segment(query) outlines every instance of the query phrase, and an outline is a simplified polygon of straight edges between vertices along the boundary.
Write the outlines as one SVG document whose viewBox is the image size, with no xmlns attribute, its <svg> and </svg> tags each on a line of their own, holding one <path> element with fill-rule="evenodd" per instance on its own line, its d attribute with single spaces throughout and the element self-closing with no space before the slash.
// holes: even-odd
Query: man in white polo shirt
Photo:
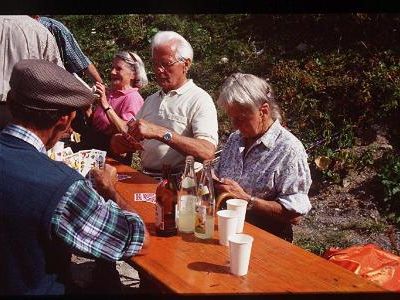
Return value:
<svg viewBox="0 0 400 300">
<path fill-rule="evenodd" d="M 187 74 L 193 59 L 193 50 L 191 46 L 181 35 L 171 31 L 159 31 L 152 40 L 152 62 L 156 80 L 161 89 L 147 98 L 137 116 L 137 120 L 131 128 L 130 133 L 136 140 L 142 141 L 143 150 L 141 156 L 142 170 L 150 172 L 160 172 L 161 168 L 164 163 L 170 164 L 174 170 L 178 171 L 183 168 L 186 155 L 192 155 L 200 161 L 213 158 L 218 142 L 218 125 L 216 108 L 210 95 L 195 84 L 192 80 L 187 78 Z M 115 135 L 111 142 L 111 149 L 116 153 L 121 153 L 138 150 L 137 144 L 131 144 L 121 135 Z"/>
</svg>

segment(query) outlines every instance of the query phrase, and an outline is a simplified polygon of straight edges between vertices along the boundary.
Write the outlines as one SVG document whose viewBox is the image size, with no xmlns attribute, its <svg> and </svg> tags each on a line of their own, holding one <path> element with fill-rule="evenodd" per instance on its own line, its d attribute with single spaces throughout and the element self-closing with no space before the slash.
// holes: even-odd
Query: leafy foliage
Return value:
<svg viewBox="0 0 400 300">
<path fill-rule="evenodd" d="M 157 90 L 151 66 L 150 40 L 158 30 L 174 30 L 186 37 L 194 49 L 194 58 L 190 75 L 196 83 L 210 93 L 215 101 L 218 97 L 218 90 L 225 78 L 234 72 L 250 73 L 268 79 L 273 85 L 285 115 L 286 125 L 304 144 L 309 151 L 310 162 L 318 155 L 328 156 L 334 161 L 345 164 L 355 159 L 342 151 L 353 146 L 356 138 L 366 142 L 372 125 L 388 128 L 393 146 L 400 147 L 400 127 L 397 120 L 400 115 L 400 67 L 399 60 L 400 34 L 400 14 L 325 14 L 267 15 L 263 14 L 187 15 L 134 15 L 103 15 L 53 16 L 66 24 L 74 34 L 84 51 L 96 65 L 107 83 L 112 56 L 119 50 L 136 51 L 144 60 L 151 84 L 141 91 L 144 98 Z M 224 113 L 219 111 L 220 141 L 224 141 L 232 130 L 231 124 Z M 340 182 L 344 175 L 336 170 L 333 165 L 322 175 L 334 182 Z M 368 156 L 361 163 L 370 163 Z M 396 195 L 391 188 L 391 200 Z M 312 147 L 322 140 L 318 147 Z"/>
<path fill-rule="evenodd" d="M 383 199 L 387 206 L 388 210 L 392 212 L 390 216 L 394 219 L 396 223 L 400 225 L 400 156 L 391 154 L 386 157 L 386 163 L 383 164 L 379 178 L 384 188 L 384 199 Z"/>
</svg>

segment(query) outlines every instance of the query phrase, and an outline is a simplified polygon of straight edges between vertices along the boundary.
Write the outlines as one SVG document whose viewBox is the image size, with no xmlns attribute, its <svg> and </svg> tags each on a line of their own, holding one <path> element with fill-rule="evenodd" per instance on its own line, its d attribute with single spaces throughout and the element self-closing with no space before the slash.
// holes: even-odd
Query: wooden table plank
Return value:
<svg viewBox="0 0 400 300">
<path fill-rule="evenodd" d="M 132 201 L 135 192 L 155 192 L 157 184 L 155 180 L 128 167 L 114 163 L 119 173 L 128 175 L 133 177 L 117 184 L 117 189 L 120 193 L 142 217 L 145 221 L 151 235 L 150 246 L 146 255 L 133 257 L 132 261 L 139 269 L 174 293 L 205 293 L 209 294 L 238 293 L 307 293 L 330 292 L 386 292 L 382 288 L 356 275 L 349 271 L 303 249 L 276 237 L 246 222 L 243 232 L 252 235 L 254 239 L 248 274 L 239 278 L 229 273 L 229 248 L 218 244 L 218 234 L 215 230 L 213 239 L 206 241 L 196 238 L 191 234 L 181 234 L 171 237 L 161 237 L 155 236 L 154 225 L 155 206 L 150 203 Z"/>
</svg>

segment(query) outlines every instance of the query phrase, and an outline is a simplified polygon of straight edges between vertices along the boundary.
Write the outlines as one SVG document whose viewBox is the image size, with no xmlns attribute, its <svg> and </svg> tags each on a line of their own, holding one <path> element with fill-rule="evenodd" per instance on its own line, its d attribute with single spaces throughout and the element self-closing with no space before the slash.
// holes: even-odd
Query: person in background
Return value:
<svg viewBox="0 0 400 300">
<path fill-rule="evenodd" d="M 23 59 L 42 59 L 47 60 L 63 67 L 63 65 L 56 42 L 51 33 L 33 19 L 28 16 L 18 16 L 20 15 L 6 16 L 4 15 L 0 17 L 0 107 L 0 130 L 4 128 L 11 120 L 11 116 L 6 105 L 6 100 L 7 94 L 10 88 L 9 83 L 12 70 L 16 63 Z"/>
<path fill-rule="evenodd" d="M 141 162 L 143 172 L 160 177 L 162 164 L 170 164 L 173 170 L 178 172 L 182 170 L 186 155 L 193 155 L 196 159 L 201 161 L 213 158 L 218 141 L 218 126 L 216 109 L 212 99 L 209 94 L 199 87 L 187 76 L 193 60 L 193 50 L 189 42 L 176 32 L 170 31 L 160 31 L 153 37 L 151 45 L 152 55 L 152 63 L 156 80 L 161 89 L 147 98 L 137 116 L 137 120 L 130 130 L 130 134 L 138 141 L 142 141 Z M 129 143 L 122 134 L 115 134 L 111 140 L 111 150 L 117 153 L 121 153 L 138 150 L 137 144 Z"/>
<path fill-rule="evenodd" d="M 215 172 L 218 181 L 215 186 L 219 193 L 228 193 L 233 198 L 244 199 L 248 201 L 246 217 L 246 221 L 289 241 L 293 241 L 292 223 L 297 224 L 300 216 L 307 214 L 311 207 L 308 194 L 311 183 L 311 178 L 305 150 L 301 142 L 291 133 L 281 125 L 281 114 L 271 86 L 265 80 L 250 74 L 237 73 L 228 77 L 222 86 L 217 103 L 228 115 L 233 125 L 237 130 L 231 134 L 221 153 Z"/>
<path fill-rule="evenodd" d="M 97 100 L 97 105 L 95 110 L 89 120 L 87 129 L 82 136 L 82 142 L 78 144 L 79 149 L 89 149 L 94 148 L 107 151 L 109 154 L 109 145 L 112 134 L 126 132 L 127 122 L 135 116 L 143 104 L 143 99 L 139 93 L 139 89 L 147 85 L 148 81 L 143 62 L 139 56 L 133 52 L 121 51 L 114 56 L 110 73 L 111 85 L 110 89 L 106 89 L 104 85 L 98 82 L 96 83 L 96 87 L 100 96 Z M 96 276 L 93 284 L 99 287 L 107 285 L 111 286 L 109 274 L 114 274 L 113 287 L 103 292 L 115 292 L 120 283 L 115 264 L 99 259 L 96 262 L 95 274 L 108 274 L 104 276 Z M 132 161 L 132 153 L 124 155 L 117 155 L 113 157 L 123 163 L 130 165 Z"/>
<path fill-rule="evenodd" d="M 77 172 L 61 162 L 51 160 L 46 153 L 59 139 L 62 134 L 69 129 L 78 109 L 88 107 L 94 100 L 94 95 L 72 75 L 55 64 L 44 60 L 23 60 L 15 65 L 11 76 L 7 102 L 14 120 L 0 134 L 0 229 L 0 295 L 41 294 L 61 294 L 73 291 L 68 271 L 72 251 L 77 251 L 93 257 L 111 261 L 125 259 L 137 254 L 147 246 L 147 232 L 143 221 L 137 213 L 128 210 L 127 204 L 114 188 L 117 180 L 115 168 L 107 164 L 104 170 L 95 169 L 91 172 L 97 191 Z"/>
<path fill-rule="evenodd" d="M 35 15 L 33 17 L 49 30 L 54 37 L 56 41 L 60 54 L 62 60 L 65 68 L 68 72 L 77 74 L 81 76 L 84 74 L 90 76 L 93 81 L 103 83 L 103 81 L 97 69 L 87 56 L 83 53 L 78 43 L 73 35 L 67 27 L 61 22 L 51 18 Z"/>
<path fill-rule="evenodd" d="M 117 53 L 114 57 L 110 74 L 111 80 L 111 85 L 110 89 L 106 89 L 104 85 L 100 83 L 96 83 L 96 87 L 100 96 L 97 101 L 97 106 L 90 119 L 88 129 L 82 137 L 81 149 L 92 148 L 109 151 L 109 147 L 111 136 L 116 133 L 126 132 L 127 122 L 135 116 L 143 104 L 143 98 L 139 93 L 139 89 L 147 85 L 148 81 L 143 62 L 139 56 L 133 52 L 122 51 Z M 129 157 L 122 160 L 129 164 Z"/>
<path fill-rule="evenodd" d="M 83 52 L 75 38 L 68 28 L 61 22 L 51 18 L 37 15 L 31 16 L 49 30 L 55 39 L 65 68 L 71 73 L 75 73 L 79 76 L 87 75 L 92 79 L 94 83 L 98 82 L 103 83 L 103 80 L 94 64 L 90 60 Z M 77 115 L 72 124 L 73 129 L 81 134 L 86 134 L 88 120 L 92 112 L 91 106 L 86 112 L 78 110 Z M 72 130 L 63 137 L 64 141 L 69 144 L 70 135 Z M 74 144 L 70 145 L 74 148 Z"/>
</svg>

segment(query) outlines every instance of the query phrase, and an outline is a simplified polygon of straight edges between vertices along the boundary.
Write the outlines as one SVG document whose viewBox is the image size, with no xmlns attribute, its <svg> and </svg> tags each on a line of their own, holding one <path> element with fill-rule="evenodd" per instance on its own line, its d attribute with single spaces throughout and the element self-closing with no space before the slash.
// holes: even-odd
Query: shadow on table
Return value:
<svg viewBox="0 0 400 300">
<path fill-rule="evenodd" d="M 208 244 L 212 244 L 216 245 L 219 243 L 218 239 L 212 238 L 214 239 L 202 239 L 195 237 L 196 236 L 192 233 L 178 233 L 179 237 L 180 235 L 183 241 L 184 240 L 186 242 L 199 243 Z"/>
<path fill-rule="evenodd" d="M 230 269 L 229 266 L 224 266 L 216 264 L 204 262 L 193 262 L 188 264 L 188 268 L 192 270 L 199 271 L 201 271 L 211 273 L 221 273 L 225 274 L 226 273 L 230 273 Z"/>
</svg>

